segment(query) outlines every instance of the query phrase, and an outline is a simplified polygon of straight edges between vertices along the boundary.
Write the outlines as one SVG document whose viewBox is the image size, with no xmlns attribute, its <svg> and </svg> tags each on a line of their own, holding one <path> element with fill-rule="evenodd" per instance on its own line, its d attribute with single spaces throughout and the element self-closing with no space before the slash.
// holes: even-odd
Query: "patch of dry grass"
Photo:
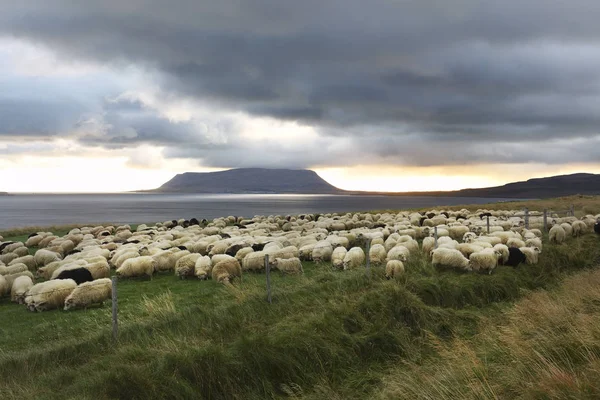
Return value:
<svg viewBox="0 0 600 400">
<path fill-rule="evenodd" d="M 600 270 L 581 272 L 566 279 L 561 287 L 553 291 L 542 291 L 531 293 L 505 312 L 506 322 L 500 325 L 488 320 L 483 320 L 481 333 L 473 340 L 457 339 L 445 344 L 432 335 L 431 340 L 437 344 L 437 355 L 421 366 L 407 361 L 401 363 L 388 374 L 383 387 L 377 397 L 383 399 L 409 398 L 414 399 L 439 399 L 554 398 L 569 399 L 600 398 L 600 324 L 597 319 L 600 314 Z"/>
</svg>

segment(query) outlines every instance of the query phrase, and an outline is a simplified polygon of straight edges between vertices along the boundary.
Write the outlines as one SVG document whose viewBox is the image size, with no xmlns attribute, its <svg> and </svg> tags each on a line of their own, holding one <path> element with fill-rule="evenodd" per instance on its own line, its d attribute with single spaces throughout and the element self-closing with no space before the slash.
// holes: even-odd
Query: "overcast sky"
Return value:
<svg viewBox="0 0 600 400">
<path fill-rule="evenodd" d="M 267 0 L 173 1 L 112 0 L 94 1 L 0 1 L 0 191 L 120 191 L 155 187 L 179 172 L 244 167 L 312 168 L 336 185 L 350 189 L 397 190 L 433 190 L 485 186 L 534 177 L 582 171 L 600 173 L 600 1 L 511 0 L 497 1 L 446 0 L 298 1 Z"/>
</svg>

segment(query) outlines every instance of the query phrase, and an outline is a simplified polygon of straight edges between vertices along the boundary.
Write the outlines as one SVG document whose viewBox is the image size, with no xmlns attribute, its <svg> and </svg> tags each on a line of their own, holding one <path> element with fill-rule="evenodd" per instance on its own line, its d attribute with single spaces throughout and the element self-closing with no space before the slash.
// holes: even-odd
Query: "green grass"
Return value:
<svg viewBox="0 0 600 400">
<path fill-rule="evenodd" d="M 305 264 L 305 276 L 273 276 L 273 305 L 266 303 L 265 275 L 248 273 L 231 289 L 211 281 L 180 280 L 171 275 L 160 275 L 151 280 L 121 280 L 118 287 L 120 332 L 118 344 L 111 342 L 110 306 L 67 312 L 57 310 L 43 313 L 30 313 L 22 306 L 0 301 L 0 398 L 187 398 L 250 399 L 303 397 L 308 398 L 369 398 L 384 385 L 390 373 L 400 361 L 414 367 L 440 357 L 440 343 L 477 338 L 483 320 L 504 318 L 502 312 L 531 290 L 555 288 L 566 275 L 597 265 L 600 258 L 600 240 L 592 234 L 557 246 L 545 245 L 538 266 L 501 267 L 492 275 L 465 274 L 433 268 L 421 255 L 408 262 L 406 275 L 398 282 L 384 280 L 382 267 L 374 267 L 369 278 L 363 270 L 341 272 L 332 270 L 329 265 Z"/>
</svg>

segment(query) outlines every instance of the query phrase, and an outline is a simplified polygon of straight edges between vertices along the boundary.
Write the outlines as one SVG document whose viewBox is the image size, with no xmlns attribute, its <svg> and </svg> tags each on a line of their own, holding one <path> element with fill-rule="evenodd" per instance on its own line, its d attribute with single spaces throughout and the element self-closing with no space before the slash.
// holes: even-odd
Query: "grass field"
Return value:
<svg viewBox="0 0 600 400">
<path fill-rule="evenodd" d="M 600 271 L 593 268 L 600 264 L 600 238 L 593 234 L 558 245 L 545 245 L 537 266 L 500 267 L 491 275 L 464 274 L 434 268 L 420 255 L 407 262 L 407 274 L 399 282 L 384 280 L 382 267 L 374 267 L 368 277 L 364 270 L 339 272 L 329 266 L 306 263 L 304 276 L 273 275 L 273 304 L 266 303 L 265 274 L 246 274 L 233 290 L 212 281 L 180 280 L 171 275 L 160 275 L 151 280 L 120 280 L 118 286 L 120 332 L 118 344 L 111 341 L 110 305 L 85 310 L 33 313 L 4 299 L 0 301 L 0 398 L 5 399 L 213 398 L 222 399 L 304 398 L 308 399 L 417 398 L 429 399 L 546 398 L 599 398 L 600 317 Z M 598 200 L 594 197 L 587 206 L 591 209 Z"/>
</svg>

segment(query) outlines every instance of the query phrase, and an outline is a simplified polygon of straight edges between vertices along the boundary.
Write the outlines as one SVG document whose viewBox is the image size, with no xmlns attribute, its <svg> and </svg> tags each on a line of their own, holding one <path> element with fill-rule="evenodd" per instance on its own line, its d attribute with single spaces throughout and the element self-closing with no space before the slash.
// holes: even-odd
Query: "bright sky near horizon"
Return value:
<svg viewBox="0 0 600 400">
<path fill-rule="evenodd" d="M 65 0 L 38 2 L 0 2 L 0 167 L 0 192 L 116 192 L 158 187 L 177 173 L 210 171 L 241 167 L 310 168 L 333 185 L 350 190 L 401 191 L 429 191 L 491 186 L 532 178 L 579 172 L 600 173 L 600 2 L 575 0 L 567 6 L 536 0 L 495 2 L 426 0 L 419 2 L 306 1 L 292 3 L 266 0 L 251 4 L 227 0 L 215 2 L 179 0 L 175 6 L 152 0 L 72 2 Z"/>
</svg>

